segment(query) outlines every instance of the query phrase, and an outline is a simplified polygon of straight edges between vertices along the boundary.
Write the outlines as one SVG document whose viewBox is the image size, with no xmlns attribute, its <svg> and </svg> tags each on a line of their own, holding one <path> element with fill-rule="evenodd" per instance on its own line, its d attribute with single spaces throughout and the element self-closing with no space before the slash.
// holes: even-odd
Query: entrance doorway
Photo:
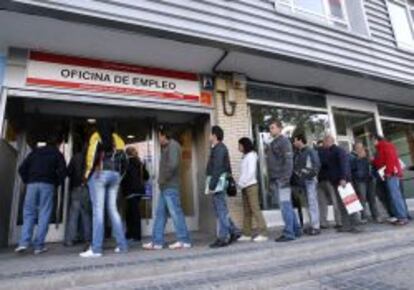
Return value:
<svg viewBox="0 0 414 290">
<path fill-rule="evenodd" d="M 18 167 L 24 159 L 35 147 L 44 146 L 44 141 L 48 133 L 53 128 L 63 134 L 64 140 L 60 148 L 68 164 L 74 152 L 75 145 L 84 144 L 95 129 L 96 119 L 105 118 L 112 120 L 117 131 L 128 146 L 135 146 L 151 177 L 146 187 L 147 197 L 141 202 L 142 224 L 142 232 L 143 236 L 151 234 L 154 212 L 159 190 L 157 186 L 159 154 L 160 150 L 156 132 L 157 125 L 168 123 L 174 128 L 173 137 L 182 144 L 181 180 L 181 199 L 189 230 L 198 230 L 198 219 L 199 215 L 197 171 L 197 151 L 199 146 L 197 124 L 208 122 L 209 115 L 194 113 L 133 108 L 58 101 L 12 97 L 7 100 L 2 140 L 13 149 L 16 163 L 10 162 L 8 170 L 15 173 L 11 205 L 11 213 L 9 217 L 9 226 L 8 244 L 15 244 L 19 237 L 23 220 L 22 211 L 25 194 L 25 187 L 18 176 L 17 171 Z M 54 208 L 47 238 L 48 242 L 64 241 L 65 227 L 68 218 L 69 198 L 69 189 L 67 181 L 64 187 L 55 194 Z M 167 232 L 172 230 L 172 224 L 167 223 Z"/>
<path fill-rule="evenodd" d="M 373 156 L 375 151 L 375 147 L 370 137 L 373 134 L 381 134 L 382 132 L 376 103 L 373 103 L 363 101 L 330 96 L 328 99 L 328 107 L 330 114 L 331 121 L 333 129 L 332 131 L 336 137 L 338 145 L 340 146 L 348 152 L 352 152 L 355 142 L 362 142 L 367 149 L 370 156 Z"/>
</svg>

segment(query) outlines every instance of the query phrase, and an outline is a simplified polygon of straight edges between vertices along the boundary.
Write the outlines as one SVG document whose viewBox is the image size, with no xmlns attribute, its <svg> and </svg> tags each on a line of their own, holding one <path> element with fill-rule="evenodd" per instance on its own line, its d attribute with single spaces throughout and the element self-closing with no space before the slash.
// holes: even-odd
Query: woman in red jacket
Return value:
<svg viewBox="0 0 414 290">
<path fill-rule="evenodd" d="M 403 174 L 397 151 L 394 145 L 380 136 L 374 136 L 374 142 L 377 151 L 373 163 L 381 178 L 383 179 L 387 186 L 394 216 L 397 218 L 396 225 L 406 225 L 408 222 L 408 214 L 401 191 L 400 184 L 400 179 Z"/>
</svg>

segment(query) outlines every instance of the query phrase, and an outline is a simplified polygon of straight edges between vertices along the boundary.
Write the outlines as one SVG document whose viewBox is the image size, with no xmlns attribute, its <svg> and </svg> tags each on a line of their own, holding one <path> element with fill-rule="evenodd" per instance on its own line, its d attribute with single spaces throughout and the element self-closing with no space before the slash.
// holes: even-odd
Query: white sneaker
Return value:
<svg viewBox="0 0 414 290">
<path fill-rule="evenodd" d="M 91 248 L 86 251 L 79 254 L 81 256 L 79 257 L 86 258 L 97 258 L 102 257 L 102 253 L 94 253 Z"/>
<path fill-rule="evenodd" d="M 255 242 L 263 242 L 268 241 L 269 238 L 266 236 L 263 235 L 259 235 L 257 236 L 252 240 Z"/>
<path fill-rule="evenodd" d="M 23 253 L 27 251 L 28 247 L 24 246 L 19 246 L 14 250 L 16 254 L 17 253 Z"/>
<path fill-rule="evenodd" d="M 126 253 L 129 251 L 127 250 L 122 250 L 121 248 L 117 247 L 114 249 L 114 253 L 120 254 L 121 253 Z"/>
<path fill-rule="evenodd" d="M 192 247 L 193 246 L 189 243 L 187 243 L 179 242 L 178 241 L 174 243 L 170 245 L 169 244 L 169 249 L 173 250 L 184 249 L 188 249 Z"/>
<path fill-rule="evenodd" d="M 164 247 L 160 245 L 156 245 L 151 242 L 147 243 L 142 245 L 143 249 L 148 250 L 162 250 L 163 248 Z"/>
<path fill-rule="evenodd" d="M 398 221 L 398 219 L 394 217 L 390 217 L 386 219 L 388 220 L 387 221 L 390 223 L 396 223 L 394 222 Z"/>
<path fill-rule="evenodd" d="M 48 248 L 44 247 L 40 249 L 35 249 L 34 251 L 34 255 L 38 255 L 44 253 L 48 251 Z"/>
<path fill-rule="evenodd" d="M 248 242 L 252 240 L 252 237 L 243 235 L 238 239 L 238 241 L 243 242 Z"/>
</svg>

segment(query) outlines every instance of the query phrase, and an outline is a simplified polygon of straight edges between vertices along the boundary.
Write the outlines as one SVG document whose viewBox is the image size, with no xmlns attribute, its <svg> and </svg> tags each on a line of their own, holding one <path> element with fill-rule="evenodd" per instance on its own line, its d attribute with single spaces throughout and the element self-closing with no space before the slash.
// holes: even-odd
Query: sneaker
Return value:
<svg viewBox="0 0 414 290">
<path fill-rule="evenodd" d="M 169 246 L 168 248 L 172 250 L 187 249 L 191 248 L 193 246 L 189 243 L 187 243 L 179 242 L 178 241 L 170 245 Z"/>
<path fill-rule="evenodd" d="M 243 242 L 248 242 L 252 240 L 252 237 L 243 235 L 238 239 L 238 241 Z"/>
<path fill-rule="evenodd" d="M 97 258 L 102 257 L 102 253 L 94 253 L 91 248 L 86 251 L 79 254 L 80 257 L 85 258 Z"/>
<path fill-rule="evenodd" d="M 146 250 L 162 250 L 163 248 L 163 246 L 154 244 L 152 242 L 148 242 L 150 243 L 143 244 L 142 248 Z"/>
<path fill-rule="evenodd" d="M 116 247 L 114 250 L 114 254 L 115 253 L 119 254 L 126 253 L 129 251 L 126 249 L 121 249 L 120 247 Z"/>
<path fill-rule="evenodd" d="M 34 250 L 34 255 L 38 255 L 44 253 L 48 251 L 48 248 L 44 247 L 43 248 L 37 249 Z"/>
<path fill-rule="evenodd" d="M 269 238 L 266 236 L 263 235 L 259 235 L 257 236 L 252 240 L 255 242 L 263 242 L 268 241 Z"/>
<path fill-rule="evenodd" d="M 230 242 L 224 240 L 218 239 L 217 240 L 208 246 L 211 248 L 218 248 L 225 247 L 231 244 L 230 243 Z"/>
<path fill-rule="evenodd" d="M 293 238 L 287 237 L 283 235 L 278 238 L 274 240 L 276 241 L 274 242 L 288 242 L 296 240 Z"/>
<path fill-rule="evenodd" d="M 398 219 L 394 217 L 389 217 L 388 219 L 387 217 L 387 222 L 392 223 L 394 223 L 398 221 Z"/>
<path fill-rule="evenodd" d="M 23 253 L 27 251 L 28 247 L 26 246 L 19 246 L 15 249 L 15 253 Z"/>
</svg>

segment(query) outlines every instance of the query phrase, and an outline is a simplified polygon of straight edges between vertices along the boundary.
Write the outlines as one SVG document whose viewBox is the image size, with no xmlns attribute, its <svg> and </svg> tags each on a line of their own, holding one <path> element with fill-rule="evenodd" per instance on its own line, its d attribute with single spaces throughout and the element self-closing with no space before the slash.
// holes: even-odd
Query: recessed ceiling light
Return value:
<svg viewBox="0 0 414 290">
<path fill-rule="evenodd" d="M 87 119 L 87 122 L 91 124 L 95 124 L 96 123 L 96 119 L 92 118 Z"/>
<path fill-rule="evenodd" d="M 37 142 L 37 147 L 43 147 L 47 145 L 46 142 Z"/>
<path fill-rule="evenodd" d="M 127 138 L 130 139 L 134 139 L 135 137 L 135 135 L 128 135 Z"/>
</svg>

